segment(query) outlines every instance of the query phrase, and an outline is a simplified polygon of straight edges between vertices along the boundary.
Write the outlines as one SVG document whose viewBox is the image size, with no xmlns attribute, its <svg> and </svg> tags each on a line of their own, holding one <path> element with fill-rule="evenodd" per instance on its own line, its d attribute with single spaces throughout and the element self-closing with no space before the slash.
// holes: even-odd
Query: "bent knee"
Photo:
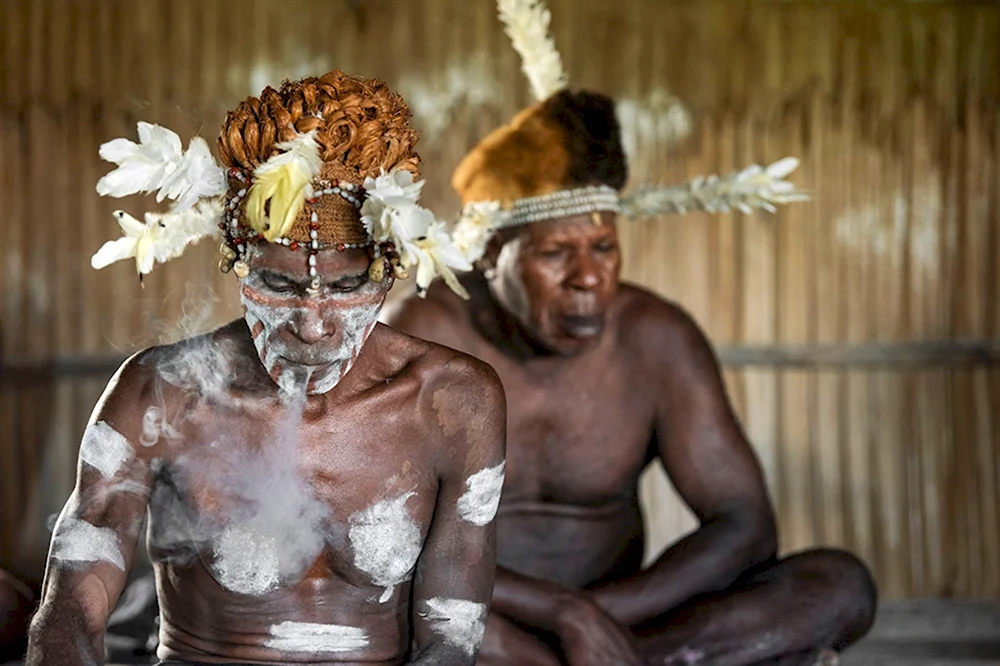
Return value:
<svg viewBox="0 0 1000 666">
<path fill-rule="evenodd" d="M 841 621 L 842 634 L 839 643 L 850 644 L 865 634 L 873 623 L 877 606 L 877 586 L 868 568 L 858 557 L 844 550 L 832 549 L 818 549 L 795 556 L 803 574 L 823 581 L 825 594 L 834 608 Z"/>
</svg>

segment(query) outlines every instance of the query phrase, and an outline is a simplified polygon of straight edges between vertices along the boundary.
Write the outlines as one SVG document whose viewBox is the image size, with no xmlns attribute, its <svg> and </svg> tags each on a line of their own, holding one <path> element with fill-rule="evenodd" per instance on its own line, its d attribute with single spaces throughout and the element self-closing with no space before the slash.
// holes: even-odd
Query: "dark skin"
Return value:
<svg viewBox="0 0 1000 666">
<path fill-rule="evenodd" d="M 483 260 L 485 271 L 465 277 L 472 300 L 460 301 L 435 284 L 425 301 L 406 300 L 389 314 L 388 321 L 402 330 L 469 353 L 491 364 L 502 379 L 508 399 L 508 465 L 498 522 L 498 574 L 480 663 L 521 665 L 676 664 L 812 664 L 826 648 L 842 649 L 868 631 L 874 611 L 875 590 L 866 568 L 850 554 L 833 550 L 812 551 L 778 561 L 775 517 L 758 462 L 731 408 L 712 349 L 695 322 L 677 306 L 636 287 L 619 283 L 620 259 L 614 217 L 604 213 L 540 222 L 494 236 Z M 665 550 L 654 562 L 642 569 L 643 537 L 637 486 L 640 473 L 657 457 L 700 526 Z"/>
<path fill-rule="evenodd" d="M 263 366 L 242 318 L 200 338 L 145 351 L 127 361 L 109 384 L 90 421 L 108 424 L 127 441 L 127 457 L 109 478 L 82 454 L 77 484 L 54 534 L 54 544 L 76 538 L 69 527 L 82 521 L 114 533 L 125 567 L 92 557 L 50 555 L 41 607 L 31 626 L 28 665 L 103 664 L 104 626 L 123 588 L 144 513 L 150 515 L 149 548 L 156 569 L 161 612 L 160 659 L 206 663 L 315 664 L 472 664 L 479 642 L 474 633 L 464 645 L 448 638 L 434 600 L 458 600 L 484 613 L 494 578 L 495 531 L 492 524 L 472 524 L 456 508 L 469 476 L 503 461 L 505 405 L 501 385 L 489 366 L 462 354 L 376 324 L 346 376 L 324 394 L 283 395 Z M 345 338 L 338 315 L 359 304 L 380 304 L 390 284 L 368 283 L 365 251 L 321 251 L 317 267 L 325 282 L 319 294 L 309 292 L 305 253 L 265 246 L 251 261 L 251 273 L 270 285 L 258 295 L 261 303 L 298 309 L 285 321 L 274 322 L 283 354 L 312 360 L 333 355 Z M 241 531 L 234 554 L 224 538 L 226 528 L 247 524 L 278 530 L 277 548 L 307 556 L 281 560 L 281 582 L 264 590 L 239 589 L 240 575 L 257 575 L 268 567 L 267 551 L 253 552 L 246 572 L 238 571 L 238 557 L 253 532 Z M 401 557 L 413 567 L 394 580 L 371 573 L 379 562 Z M 288 627 L 321 626 L 319 634 L 335 636 L 317 650 L 308 631 L 291 631 Z M 150 438 L 148 408 L 169 424 Z M 395 523 L 370 511 L 396 500 Z M 365 529 L 374 529 L 376 549 L 362 543 Z M 466 406 L 471 398 L 483 407 L 473 413 Z M 208 374 L 222 384 L 198 381 Z"/>
</svg>

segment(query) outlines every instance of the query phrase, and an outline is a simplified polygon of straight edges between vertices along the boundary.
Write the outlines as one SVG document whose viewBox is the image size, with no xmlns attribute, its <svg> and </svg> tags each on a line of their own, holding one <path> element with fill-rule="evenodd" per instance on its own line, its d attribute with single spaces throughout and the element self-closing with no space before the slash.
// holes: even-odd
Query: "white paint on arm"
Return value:
<svg viewBox="0 0 1000 666">
<path fill-rule="evenodd" d="M 288 652 L 331 653 L 348 652 L 363 649 L 369 645 L 368 635 L 363 629 L 346 625 L 324 624 L 286 621 L 271 627 L 271 637 L 265 642 L 265 646 Z"/>
<path fill-rule="evenodd" d="M 50 558 L 64 562 L 86 562 L 91 563 L 103 561 L 111 563 L 120 570 L 125 571 L 125 563 L 116 532 L 112 529 L 99 527 L 82 520 L 64 516 L 57 523 L 52 541 Z"/>
<path fill-rule="evenodd" d="M 459 648 L 469 656 L 473 655 L 480 646 L 484 636 L 487 608 L 485 604 L 466 600 L 435 597 L 426 601 L 426 611 L 421 614 L 430 624 L 433 631 L 439 635 L 449 644 Z"/>
<path fill-rule="evenodd" d="M 479 526 L 484 526 L 493 520 L 498 510 L 504 478 L 505 461 L 499 465 L 481 470 L 468 478 L 466 482 L 466 490 L 457 502 L 457 510 L 462 519 Z"/>
<path fill-rule="evenodd" d="M 90 425 L 86 428 L 80 449 L 80 458 L 82 462 L 99 470 L 104 478 L 110 478 L 116 474 L 133 455 L 133 448 L 126 438 L 105 422 L 99 421 Z"/>
<path fill-rule="evenodd" d="M 350 517 L 349 537 L 354 553 L 354 565 L 367 574 L 375 584 L 387 588 L 378 601 L 382 604 L 389 599 L 395 586 L 409 578 L 422 549 L 423 541 L 421 533 L 406 507 L 406 501 L 416 493 L 410 492 L 393 499 L 383 500 L 366 509 L 357 512 Z"/>
</svg>

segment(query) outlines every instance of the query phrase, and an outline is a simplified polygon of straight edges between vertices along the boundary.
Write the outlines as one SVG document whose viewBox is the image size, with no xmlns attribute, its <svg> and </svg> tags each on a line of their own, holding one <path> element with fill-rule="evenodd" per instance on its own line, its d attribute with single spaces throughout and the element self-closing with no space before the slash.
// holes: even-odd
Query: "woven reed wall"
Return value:
<svg viewBox="0 0 1000 666">
<path fill-rule="evenodd" d="M 993 415 L 1000 412 L 998 273 L 1000 205 L 1000 10 L 987 3 L 550 0 L 555 34 L 573 85 L 605 92 L 619 99 L 635 185 L 728 170 L 793 154 L 804 160 L 795 178 L 815 199 L 771 216 L 691 215 L 622 226 L 627 278 L 684 303 L 719 346 L 731 394 L 765 466 L 780 516 L 783 551 L 820 543 L 851 547 L 871 564 L 887 597 L 948 595 L 1000 598 L 1000 436 Z M 87 262 L 103 241 L 119 233 L 110 212 L 119 206 L 138 214 L 147 200 L 101 201 L 92 186 L 108 167 L 96 157 L 100 142 L 132 134 L 139 119 L 213 139 L 226 109 L 264 85 L 333 68 L 386 79 L 410 99 L 423 140 L 425 199 L 444 215 L 457 207 L 448 185 L 451 170 L 475 140 L 530 102 L 530 94 L 489 0 L 144 0 L 0 0 L 0 208 L 4 232 L 0 263 L 0 563 L 31 578 L 39 575 L 46 541 L 46 520 L 70 492 L 78 436 L 110 371 L 104 359 L 212 326 L 238 314 L 233 284 L 214 270 L 216 248 L 207 242 L 170 266 L 157 268 L 141 290 L 126 262 L 96 273 Z M 693 524 L 659 477 L 643 485 L 657 547 Z M 678 137 L 678 101 L 690 117 L 690 134 Z"/>
</svg>

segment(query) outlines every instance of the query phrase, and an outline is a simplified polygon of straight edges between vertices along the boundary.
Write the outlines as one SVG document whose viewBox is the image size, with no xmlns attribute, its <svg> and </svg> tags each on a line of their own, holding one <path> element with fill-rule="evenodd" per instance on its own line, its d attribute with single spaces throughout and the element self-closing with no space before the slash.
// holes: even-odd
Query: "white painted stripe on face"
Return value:
<svg viewBox="0 0 1000 666">
<path fill-rule="evenodd" d="M 101 528 L 82 520 L 71 518 L 63 518 L 57 525 L 51 548 L 51 558 L 66 562 L 109 562 L 124 572 L 125 564 L 116 532 L 110 528 Z"/>
<path fill-rule="evenodd" d="M 126 438 L 105 422 L 100 421 L 87 426 L 80 446 L 80 458 L 82 462 L 99 470 L 104 478 L 112 478 L 121 468 L 133 455 L 133 449 Z"/>
<path fill-rule="evenodd" d="M 422 549 L 422 536 L 405 505 L 414 492 L 408 492 L 394 499 L 383 500 L 368 508 L 353 514 L 350 518 L 349 538 L 354 552 L 354 565 L 367 574 L 375 584 L 386 588 L 378 602 L 383 603 L 389 599 L 395 586 L 408 579 Z"/>
<path fill-rule="evenodd" d="M 355 651 L 367 647 L 369 643 L 368 634 L 362 629 L 353 626 L 286 621 L 271 627 L 271 638 L 264 643 L 268 647 L 288 652 L 333 653 Z"/>
<path fill-rule="evenodd" d="M 485 627 L 487 609 L 486 604 L 465 600 L 436 597 L 426 601 L 427 611 L 423 614 L 431 624 L 432 630 L 443 637 L 446 642 L 459 648 L 469 656 L 473 655 L 482 643 Z"/>
<path fill-rule="evenodd" d="M 475 525 L 484 526 L 493 520 L 499 507 L 504 479 L 505 461 L 494 467 L 484 469 L 469 477 L 466 482 L 467 489 L 458 500 L 457 509 L 461 518 Z"/>
</svg>

